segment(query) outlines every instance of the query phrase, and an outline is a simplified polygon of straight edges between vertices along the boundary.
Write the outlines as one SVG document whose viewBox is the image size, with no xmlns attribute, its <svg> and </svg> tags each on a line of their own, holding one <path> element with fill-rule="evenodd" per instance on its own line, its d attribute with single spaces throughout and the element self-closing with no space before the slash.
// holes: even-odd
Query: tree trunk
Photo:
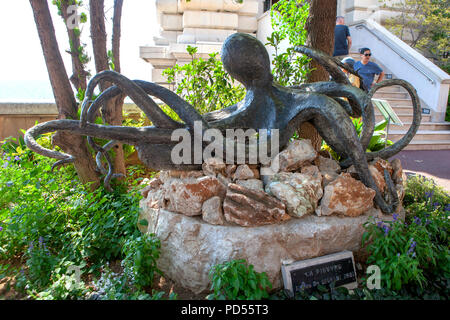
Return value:
<svg viewBox="0 0 450 320">
<path fill-rule="evenodd" d="M 97 73 L 109 69 L 107 50 L 107 37 L 105 29 L 104 8 L 104 0 L 90 0 L 90 5 L 91 33 L 93 48 L 96 70 Z M 123 0 L 116 0 L 114 4 L 113 31 L 113 52 L 115 71 L 120 72 L 120 56 L 118 53 L 120 49 L 120 41 L 121 17 Z M 102 115 L 104 122 L 113 125 L 122 125 L 122 107 L 124 98 L 120 96 L 115 99 L 111 100 L 102 107 Z M 116 173 L 126 174 L 123 149 L 122 145 L 115 147 L 114 168 Z M 112 85 L 108 82 L 101 82 L 100 87 L 102 92 Z M 117 68 L 119 65 L 119 71 Z"/>
<path fill-rule="evenodd" d="M 113 28 L 112 39 L 112 50 L 113 60 L 115 71 L 119 73 L 121 72 L 120 51 L 121 25 L 122 10 L 123 4 L 123 0 L 115 0 L 114 3 Z M 113 125 L 122 125 L 123 118 L 122 107 L 124 102 L 125 96 L 121 95 L 114 99 L 114 103 L 112 113 L 110 116 Z M 121 144 L 116 148 L 115 166 L 116 170 L 121 173 L 126 174 L 125 162 L 125 158 L 123 148 Z"/>
<path fill-rule="evenodd" d="M 77 105 L 65 68 L 59 49 L 47 1 L 45 0 L 30 0 L 31 5 L 45 60 L 53 92 L 59 115 L 58 119 L 77 119 Z M 67 133 L 57 133 L 52 140 L 66 152 L 75 156 L 76 160 L 74 163 L 75 168 L 82 183 L 93 182 L 92 187 L 96 188 L 99 184 L 99 176 L 95 169 L 95 164 L 92 156 L 88 150 L 85 139 L 81 136 Z"/>
<path fill-rule="evenodd" d="M 76 32 L 74 28 L 70 28 L 67 24 L 68 17 L 68 8 L 70 4 L 68 0 L 62 0 L 61 3 L 61 12 L 64 22 L 65 22 L 70 44 L 70 53 L 72 61 L 72 67 L 73 73 L 70 80 L 76 89 L 79 90 L 85 91 L 87 86 L 87 75 L 88 75 L 80 58 L 79 49 L 81 47 L 80 34 Z"/>
<path fill-rule="evenodd" d="M 337 0 L 311 0 L 309 15 L 306 24 L 306 29 L 308 34 L 307 45 L 313 48 L 318 49 L 332 56 L 334 45 L 334 29 L 336 21 L 337 4 Z M 309 123 L 304 123 L 299 129 L 298 133 L 301 138 L 310 139 L 315 150 L 319 151 L 322 143 L 322 139 L 315 128 Z M 310 68 L 316 69 L 309 73 L 307 82 L 329 81 L 329 74 L 323 67 L 313 60 L 310 62 Z"/>
</svg>

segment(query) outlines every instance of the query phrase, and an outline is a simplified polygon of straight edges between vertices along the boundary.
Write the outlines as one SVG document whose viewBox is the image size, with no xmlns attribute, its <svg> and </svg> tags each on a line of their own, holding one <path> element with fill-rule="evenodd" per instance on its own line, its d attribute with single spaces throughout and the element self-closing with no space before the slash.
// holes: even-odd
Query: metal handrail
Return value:
<svg viewBox="0 0 450 320">
<path fill-rule="evenodd" d="M 428 75 L 422 68 L 420 68 L 408 59 L 403 56 L 394 46 L 392 46 L 385 40 L 380 37 L 363 23 L 355 25 L 356 30 L 357 29 L 364 28 L 371 33 L 382 42 L 395 52 L 401 58 L 407 62 L 413 67 L 420 72 L 433 84 L 436 82 L 433 78 Z"/>
</svg>

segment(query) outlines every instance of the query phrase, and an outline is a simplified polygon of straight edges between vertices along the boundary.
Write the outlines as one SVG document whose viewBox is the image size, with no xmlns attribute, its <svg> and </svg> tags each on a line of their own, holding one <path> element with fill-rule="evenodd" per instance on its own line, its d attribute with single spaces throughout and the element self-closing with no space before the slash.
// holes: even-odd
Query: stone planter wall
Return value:
<svg viewBox="0 0 450 320">
<path fill-rule="evenodd" d="M 336 161 L 315 151 L 309 140 L 294 140 L 271 161 L 277 160 L 281 171 L 268 176 L 267 171 L 255 165 L 227 165 L 214 158 L 205 160 L 202 171 L 163 171 L 153 180 L 144 182 L 148 185 L 142 190 L 143 198 L 140 204 L 141 209 L 140 218 L 149 221 L 147 226 L 140 225 L 141 232 L 155 233 L 162 242 L 160 268 L 167 276 L 186 288 L 197 293 L 208 289 L 209 282 L 208 273 L 213 265 L 235 259 L 244 259 L 253 264 L 257 272 L 267 272 L 276 290 L 281 288 L 281 264 L 283 260 L 301 260 L 346 250 L 359 250 L 364 224 L 370 217 L 386 220 L 391 219 L 374 206 L 375 191 L 359 181 L 353 167 L 342 169 Z M 382 172 L 386 169 L 389 173 L 400 201 L 403 199 L 405 177 L 399 159 L 390 163 L 381 159 L 376 159 L 368 165 L 379 189 L 386 194 L 387 190 Z M 397 209 L 397 214 L 404 214 L 401 205 Z"/>
</svg>

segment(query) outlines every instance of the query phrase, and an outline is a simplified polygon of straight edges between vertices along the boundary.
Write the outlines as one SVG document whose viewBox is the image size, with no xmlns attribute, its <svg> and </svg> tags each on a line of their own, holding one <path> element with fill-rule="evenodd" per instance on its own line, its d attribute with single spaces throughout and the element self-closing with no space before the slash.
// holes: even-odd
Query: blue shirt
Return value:
<svg viewBox="0 0 450 320">
<path fill-rule="evenodd" d="M 349 55 L 348 54 L 348 46 L 347 37 L 350 36 L 350 32 L 348 26 L 344 25 L 337 25 L 335 26 L 334 37 L 334 51 L 333 56 Z"/>
<path fill-rule="evenodd" d="M 358 72 L 362 79 L 364 84 L 367 89 L 370 89 L 374 80 L 374 76 L 379 74 L 383 71 L 376 63 L 369 61 L 366 65 L 362 64 L 359 60 L 354 65 L 354 70 Z"/>
</svg>

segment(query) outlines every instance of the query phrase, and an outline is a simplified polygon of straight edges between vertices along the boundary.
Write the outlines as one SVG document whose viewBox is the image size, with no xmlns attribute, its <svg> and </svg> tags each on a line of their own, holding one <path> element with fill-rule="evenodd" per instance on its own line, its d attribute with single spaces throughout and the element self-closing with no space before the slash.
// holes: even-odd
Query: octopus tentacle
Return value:
<svg viewBox="0 0 450 320">
<path fill-rule="evenodd" d="M 406 81 L 398 79 L 394 79 L 390 80 L 385 80 L 373 86 L 368 94 L 367 99 L 371 99 L 375 92 L 381 88 L 394 85 L 399 85 L 406 89 L 410 96 L 413 104 L 413 121 L 409 129 L 405 135 L 399 140 L 392 145 L 386 148 L 379 151 L 367 153 L 366 156 L 369 162 L 377 157 L 379 157 L 386 160 L 393 156 L 399 152 L 408 145 L 413 138 L 419 128 L 422 116 L 421 113 L 421 107 L 419 98 L 416 91 L 413 86 Z M 345 167 L 350 165 L 350 161 L 351 160 L 347 159 L 340 163 Z"/>
<path fill-rule="evenodd" d="M 172 119 L 162 111 L 156 103 L 146 94 L 144 90 L 135 83 L 117 72 L 107 70 L 99 73 L 91 79 L 86 90 L 85 98 L 82 105 L 82 117 L 81 126 L 85 125 L 87 120 L 86 115 L 88 111 L 88 105 L 92 98 L 95 88 L 101 80 L 105 80 L 116 84 L 135 102 L 137 106 L 143 110 L 146 115 L 156 127 L 171 128 L 179 128 L 180 124 Z"/>
<path fill-rule="evenodd" d="M 144 90 L 146 94 L 159 98 L 177 113 L 181 120 L 185 122 L 188 127 L 193 127 L 195 121 L 201 121 L 204 128 L 208 128 L 209 126 L 202 116 L 197 112 L 193 106 L 173 92 L 157 84 L 140 80 L 133 80 L 134 83 Z M 82 113 L 81 119 L 84 124 L 87 121 L 92 122 L 94 116 L 101 106 L 103 104 L 107 101 L 119 95 L 122 91 L 119 87 L 114 85 L 102 92 L 90 106 L 87 112 Z"/>
<path fill-rule="evenodd" d="M 295 51 L 306 55 L 311 58 L 312 58 L 322 65 L 332 78 L 336 82 L 348 85 L 352 85 L 351 84 L 346 75 L 342 71 L 339 67 L 344 65 L 338 61 L 338 59 L 331 57 L 327 54 L 317 49 L 313 49 L 309 47 L 305 46 L 296 46 L 294 49 Z"/>
<path fill-rule="evenodd" d="M 364 150 L 368 147 L 374 131 L 375 123 L 375 117 L 373 107 L 369 98 L 367 100 L 367 93 L 360 89 L 353 86 L 330 82 L 315 82 L 317 83 L 304 84 L 297 87 L 300 90 L 306 92 L 315 92 L 327 95 L 327 96 L 332 97 L 341 104 L 348 114 L 353 117 L 361 117 L 362 115 L 363 125 L 360 140 L 363 146 Z M 336 100 L 336 97 L 344 97 L 348 99 L 350 103 L 347 103 L 343 100 Z"/>
<path fill-rule="evenodd" d="M 73 120 L 63 119 L 61 120 L 54 120 L 39 124 L 27 130 L 24 136 L 24 141 L 29 149 L 42 155 L 52 158 L 60 160 L 57 164 L 71 163 L 75 161 L 75 156 L 57 151 L 48 149 L 41 146 L 35 140 L 38 135 L 55 131 L 69 131 L 75 134 L 98 137 L 105 139 L 117 140 L 127 144 L 134 145 L 141 143 L 147 143 L 151 144 L 158 143 L 172 143 L 171 139 L 172 129 L 149 127 L 137 128 L 133 127 L 111 126 L 107 126 L 88 123 L 81 129 L 79 120 Z"/>
</svg>

